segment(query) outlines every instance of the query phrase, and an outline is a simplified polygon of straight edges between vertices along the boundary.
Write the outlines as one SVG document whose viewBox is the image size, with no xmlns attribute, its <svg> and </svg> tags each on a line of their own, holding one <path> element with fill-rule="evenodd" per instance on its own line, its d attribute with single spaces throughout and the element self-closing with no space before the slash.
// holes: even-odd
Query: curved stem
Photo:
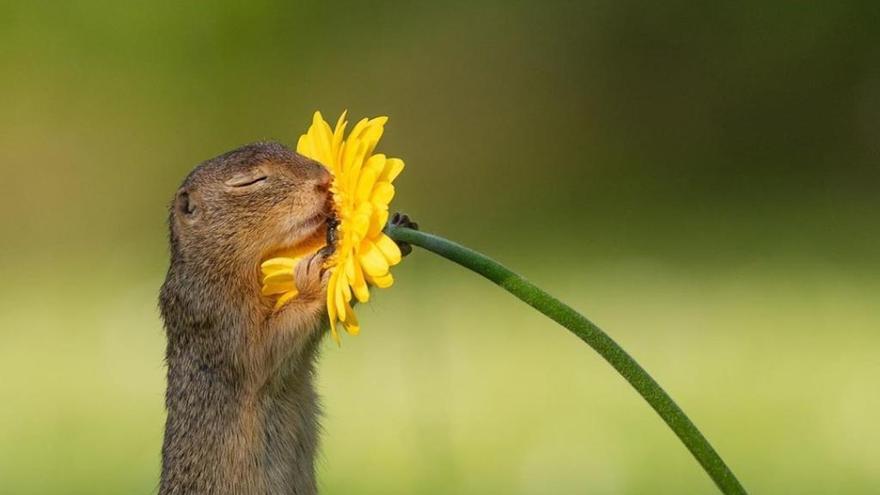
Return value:
<svg viewBox="0 0 880 495">
<path fill-rule="evenodd" d="M 606 333 L 581 314 L 499 263 L 475 251 L 438 236 L 390 224 L 385 231 L 394 240 L 422 247 L 469 269 L 492 281 L 569 330 L 595 350 L 625 378 L 661 417 L 680 439 L 724 494 L 746 494 L 745 490 L 733 473 L 706 439 L 684 412 L 648 373 Z"/>
</svg>

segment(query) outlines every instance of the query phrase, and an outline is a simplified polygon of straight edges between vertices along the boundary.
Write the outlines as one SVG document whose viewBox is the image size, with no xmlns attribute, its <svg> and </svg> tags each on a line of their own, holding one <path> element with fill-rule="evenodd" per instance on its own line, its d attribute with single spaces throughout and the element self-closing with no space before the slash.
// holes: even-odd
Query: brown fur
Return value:
<svg viewBox="0 0 880 495">
<path fill-rule="evenodd" d="M 296 267 L 299 296 L 275 313 L 270 300 L 260 295 L 259 262 L 274 251 L 294 245 L 324 227 L 328 198 L 329 174 L 320 165 L 275 143 L 251 144 L 202 163 L 189 174 L 177 194 L 170 213 L 171 263 L 159 298 L 167 336 L 168 387 L 166 397 L 167 417 L 163 447 L 160 494 L 262 494 L 273 493 L 316 494 L 314 459 L 317 447 L 318 405 L 312 382 L 318 345 L 327 328 L 324 324 L 326 279 L 322 274 L 322 254 L 308 258 Z M 265 174 L 266 180 L 249 183 Z"/>
</svg>

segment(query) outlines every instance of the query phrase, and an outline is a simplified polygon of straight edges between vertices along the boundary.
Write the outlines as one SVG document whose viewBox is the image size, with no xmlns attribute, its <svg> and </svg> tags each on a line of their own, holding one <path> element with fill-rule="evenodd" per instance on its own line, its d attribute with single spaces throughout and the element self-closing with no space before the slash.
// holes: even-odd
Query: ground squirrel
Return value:
<svg viewBox="0 0 880 495">
<path fill-rule="evenodd" d="M 323 166 L 276 143 L 259 143 L 243 147 L 202 163 L 191 172 L 175 196 L 170 212 L 170 266 L 159 299 L 167 336 L 167 417 L 162 454 L 160 494 L 257 494 L 278 493 L 315 494 L 314 458 L 317 446 L 317 398 L 312 384 L 317 347 L 326 330 L 324 251 L 306 258 L 294 269 L 300 295 L 275 312 L 270 301 L 260 295 L 260 261 L 275 252 L 326 232 L 331 176 Z"/>
</svg>

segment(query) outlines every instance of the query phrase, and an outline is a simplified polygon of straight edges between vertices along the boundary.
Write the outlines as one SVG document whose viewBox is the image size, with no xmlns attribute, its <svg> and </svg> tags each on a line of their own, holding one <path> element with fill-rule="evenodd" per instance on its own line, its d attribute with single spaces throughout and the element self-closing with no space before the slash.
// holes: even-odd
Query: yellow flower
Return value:
<svg viewBox="0 0 880 495">
<path fill-rule="evenodd" d="M 346 112 L 341 115 L 333 130 L 317 111 L 309 130 L 298 139 L 297 152 L 323 164 L 333 175 L 331 190 L 335 216 L 337 220 L 335 247 L 325 266 L 331 273 L 327 291 L 327 305 L 331 331 L 334 339 L 339 342 L 336 326 L 338 320 L 349 334 L 356 335 L 361 328 L 351 305 L 352 297 L 363 304 L 370 298 L 369 286 L 385 288 L 393 284 L 390 268 L 401 261 L 401 253 L 396 243 L 382 232 L 388 218 L 388 208 L 395 191 L 392 182 L 404 168 L 403 160 L 373 153 L 388 119 L 384 116 L 358 121 L 346 138 Z M 323 238 L 305 242 L 284 256 L 265 261 L 262 265 L 264 295 L 278 296 L 276 309 L 297 295 L 293 275 L 296 264 L 304 257 L 324 246 Z"/>
<path fill-rule="evenodd" d="M 262 295 L 277 297 L 275 308 L 279 308 L 298 295 L 294 279 L 294 269 L 300 260 L 325 246 L 326 242 L 323 232 L 319 230 L 314 236 L 293 248 L 278 254 L 280 255 L 262 263 L 261 268 L 263 279 Z"/>
</svg>

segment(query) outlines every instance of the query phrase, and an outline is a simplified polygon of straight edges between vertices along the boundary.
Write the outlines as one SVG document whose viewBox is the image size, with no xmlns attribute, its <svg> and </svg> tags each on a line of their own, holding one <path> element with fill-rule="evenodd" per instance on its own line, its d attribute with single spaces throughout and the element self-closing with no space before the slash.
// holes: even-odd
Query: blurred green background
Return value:
<svg viewBox="0 0 880 495">
<path fill-rule="evenodd" d="M 0 3 L 0 162 L 4 186 L 0 199 L 0 487 L 3 493 L 151 493 L 156 489 L 163 422 L 164 339 L 155 301 L 167 265 L 165 207 L 185 174 L 199 162 L 247 142 L 273 138 L 292 145 L 318 108 L 331 120 L 346 107 L 353 118 L 383 114 L 392 117 L 379 149 L 407 160 L 394 204 L 429 229 L 495 256 L 590 316 L 636 356 L 693 418 L 754 493 L 876 493 L 880 487 L 880 279 L 880 135 L 880 10 L 875 2 L 502 2 L 214 3 L 81 1 Z M 597 355 L 570 335 L 478 277 L 420 251 L 396 269 L 397 285 L 360 310 L 363 335 L 325 346 L 319 375 L 326 413 L 319 481 L 324 493 L 714 493 L 712 483 L 656 415 Z"/>
</svg>

